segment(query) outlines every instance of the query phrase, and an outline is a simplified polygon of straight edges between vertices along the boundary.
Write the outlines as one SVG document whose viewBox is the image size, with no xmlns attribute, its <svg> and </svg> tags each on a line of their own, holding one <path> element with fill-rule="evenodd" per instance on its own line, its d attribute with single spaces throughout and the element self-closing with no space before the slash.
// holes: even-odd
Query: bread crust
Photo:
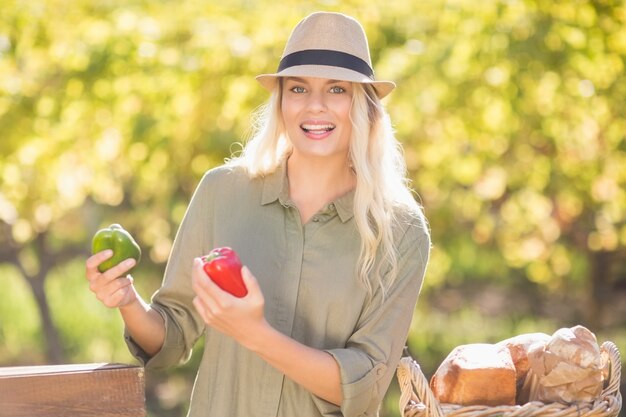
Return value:
<svg viewBox="0 0 626 417">
<path fill-rule="evenodd" d="M 488 406 L 509 405 L 515 405 L 516 389 L 516 370 L 509 349 L 505 346 L 498 346 L 494 344 L 477 344 L 460 345 L 450 352 L 431 379 L 430 384 L 431 389 L 439 402 L 466 405 L 484 405 Z"/>
</svg>

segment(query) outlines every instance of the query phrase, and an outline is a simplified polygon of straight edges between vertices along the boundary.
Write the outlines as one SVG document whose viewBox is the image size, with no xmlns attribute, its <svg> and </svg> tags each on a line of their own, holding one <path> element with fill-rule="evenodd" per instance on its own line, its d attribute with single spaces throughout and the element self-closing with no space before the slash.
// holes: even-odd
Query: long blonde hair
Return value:
<svg viewBox="0 0 626 417">
<path fill-rule="evenodd" d="M 361 247 L 357 275 L 369 294 L 373 294 L 374 289 L 369 278 L 372 274 L 383 295 L 396 279 L 398 264 L 396 249 L 394 245 L 394 226 L 397 220 L 395 215 L 399 207 L 405 208 L 426 227 L 425 219 L 408 183 L 404 158 L 401 146 L 395 137 L 388 114 L 371 86 L 366 84 L 354 83 L 351 113 L 352 130 L 349 157 L 357 179 L 354 204 L 354 218 L 361 240 Z M 282 83 L 278 83 L 268 102 L 257 110 L 251 138 L 244 147 L 240 155 L 229 160 L 230 164 L 243 166 L 252 178 L 272 173 L 291 154 L 291 145 L 287 137 L 281 114 Z"/>
</svg>

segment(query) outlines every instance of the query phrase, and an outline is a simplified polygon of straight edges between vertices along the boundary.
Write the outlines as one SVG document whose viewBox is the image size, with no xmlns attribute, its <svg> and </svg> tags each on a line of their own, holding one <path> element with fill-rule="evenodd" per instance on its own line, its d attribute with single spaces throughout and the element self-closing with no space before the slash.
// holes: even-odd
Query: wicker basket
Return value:
<svg viewBox="0 0 626 417">
<path fill-rule="evenodd" d="M 610 367 L 610 373 L 608 381 L 599 398 L 592 402 L 587 402 L 568 405 L 557 403 L 545 404 L 541 402 L 530 402 L 524 405 L 506 406 L 463 406 L 451 404 L 440 404 L 429 387 L 429 383 L 417 363 L 410 357 L 402 358 L 397 370 L 397 376 L 401 392 L 399 406 L 403 417 L 494 417 L 498 416 L 507 417 L 614 417 L 618 415 L 621 409 L 622 399 L 620 392 L 620 382 L 621 366 L 619 349 L 611 342 L 604 342 L 600 348 L 609 355 Z"/>
</svg>

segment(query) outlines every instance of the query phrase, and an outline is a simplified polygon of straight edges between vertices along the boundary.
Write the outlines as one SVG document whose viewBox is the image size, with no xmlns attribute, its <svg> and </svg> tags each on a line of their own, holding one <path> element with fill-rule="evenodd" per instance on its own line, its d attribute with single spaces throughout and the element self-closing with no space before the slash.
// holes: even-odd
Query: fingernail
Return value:
<svg viewBox="0 0 626 417">
<path fill-rule="evenodd" d="M 129 267 L 134 266 L 136 261 L 132 258 L 130 258 L 124 261 L 124 266 Z"/>
<path fill-rule="evenodd" d="M 109 249 L 105 249 L 107 250 L 104 250 L 104 255 L 108 257 L 112 256 L 113 254 L 113 250 Z"/>
</svg>

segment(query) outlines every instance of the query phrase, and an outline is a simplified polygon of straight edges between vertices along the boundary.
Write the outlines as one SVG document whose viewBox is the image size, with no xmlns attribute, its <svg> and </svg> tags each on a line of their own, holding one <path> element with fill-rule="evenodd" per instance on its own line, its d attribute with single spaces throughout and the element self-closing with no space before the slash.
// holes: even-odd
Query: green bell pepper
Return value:
<svg viewBox="0 0 626 417">
<path fill-rule="evenodd" d="M 113 256 L 101 263 L 98 267 L 99 272 L 104 272 L 124 260 L 132 257 L 138 263 L 141 257 L 141 249 L 130 233 L 124 229 L 118 224 L 111 224 L 109 227 L 98 230 L 95 234 L 92 241 L 92 253 L 97 253 L 107 249 L 113 250 Z"/>
</svg>

